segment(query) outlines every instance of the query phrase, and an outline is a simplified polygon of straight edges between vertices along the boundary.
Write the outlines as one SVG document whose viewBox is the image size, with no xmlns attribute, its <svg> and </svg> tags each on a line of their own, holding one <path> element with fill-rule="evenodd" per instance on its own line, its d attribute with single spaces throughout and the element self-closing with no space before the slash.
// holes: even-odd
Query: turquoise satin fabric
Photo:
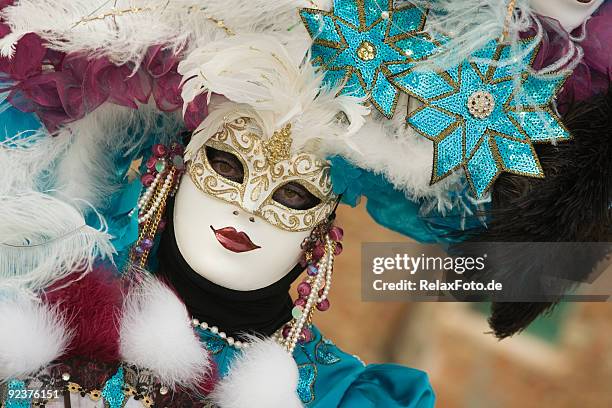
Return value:
<svg viewBox="0 0 612 408">
<path fill-rule="evenodd" d="M 459 242 L 466 238 L 465 230 L 478 229 L 483 227 L 482 221 L 477 217 L 460 214 L 458 209 L 456 214 L 450 213 L 443 215 L 434 209 L 424 214 L 423 207 L 425 202 L 409 200 L 403 192 L 394 188 L 392 184 L 382 175 L 373 173 L 354 166 L 343 158 L 335 155 L 329 159 L 331 163 L 331 176 L 334 192 L 342 197 L 342 202 L 354 207 L 359 204 L 361 197 L 367 198 L 366 208 L 371 217 L 379 224 L 423 243 L 437 243 L 442 244 Z M 474 205 L 469 210 L 474 214 L 478 213 L 478 208 Z M 468 199 L 462 200 L 471 205 Z M 460 194 L 467 194 L 467 190 Z"/>
<path fill-rule="evenodd" d="M 313 340 L 307 343 L 298 345 L 293 355 L 298 367 L 300 375 L 297 392 L 303 404 L 309 408 L 364 408 L 373 407 L 397 408 L 401 407 L 418 408 L 430 408 L 434 406 L 435 397 L 426 373 L 418 370 L 393 364 L 379 364 L 365 365 L 356 357 L 342 351 L 330 341 L 324 338 L 316 327 L 312 325 Z M 240 352 L 216 334 L 198 329 L 202 341 L 213 357 L 218 367 L 220 376 L 227 376 L 232 362 Z"/>
<path fill-rule="evenodd" d="M 112 206 L 106 212 L 106 220 L 110 234 L 113 236 L 112 243 L 118 253 L 113 257 L 119 271 L 123 269 L 128 260 L 131 247 L 138 239 L 138 217 L 134 213 L 130 218 L 129 214 L 135 208 L 143 188 L 142 184 L 139 180 L 135 180 L 124 186 L 115 194 L 115 198 L 112 202 Z"/>
</svg>

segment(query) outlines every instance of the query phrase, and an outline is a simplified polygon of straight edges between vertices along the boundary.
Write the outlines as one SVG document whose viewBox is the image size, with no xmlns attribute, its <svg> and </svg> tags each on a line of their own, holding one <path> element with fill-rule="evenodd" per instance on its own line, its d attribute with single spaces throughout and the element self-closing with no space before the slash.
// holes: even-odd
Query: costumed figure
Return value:
<svg viewBox="0 0 612 408">
<path fill-rule="evenodd" d="M 446 0 L 224 1 L 166 0 L 143 1 L 7 0 L 1 2 L 0 68 L 3 93 L 0 204 L 0 400 L 7 407 L 338 407 L 433 407 L 434 395 L 425 372 L 392 364 L 368 365 L 337 347 L 315 327 L 316 314 L 330 309 L 334 258 L 342 253 L 343 230 L 334 223 L 336 207 L 366 197 L 368 213 L 380 224 L 425 243 L 439 243 L 459 257 L 481 248 L 492 251 L 486 268 L 472 280 L 519 276 L 535 280 L 553 260 L 579 254 L 581 276 L 586 276 L 609 249 L 524 255 L 528 244 L 497 253 L 486 246 L 492 241 L 607 241 L 610 237 L 610 124 L 612 112 L 609 89 L 612 56 L 603 44 L 610 35 L 611 5 L 595 1 L 579 6 L 570 1 L 553 11 L 539 0 Z M 491 325 L 498 338 L 516 334 L 559 299 L 544 303 L 493 302 Z M 506 262 L 522 252 L 526 262 Z"/>
</svg>

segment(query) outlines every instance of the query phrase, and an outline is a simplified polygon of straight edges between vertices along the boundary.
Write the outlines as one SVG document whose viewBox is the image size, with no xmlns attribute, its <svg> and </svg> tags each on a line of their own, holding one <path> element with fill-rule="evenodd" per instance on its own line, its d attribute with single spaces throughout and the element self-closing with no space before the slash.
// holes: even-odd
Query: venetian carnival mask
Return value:
<svg viewBox="0 0 612 408">
<path fill-rule="evenodd" d="M 557 19 L 566 30 L 570 32 L 577 28 L 593 14 L 605 0 L 532 0 L 532 5 L 535 11 L 543 15 Z"/>
<path fill-rule="evenodd" d="M 219 130 L 198 147 L 189 146 L 193 155 L 187 157 L 187 172 L 183 178 L 176 197 L 174 212 L 175 233 L 178 246 L 187 263 L 198 273 L 214 283 L 227 288 L 244 291 L 260 289 L 276 282 L 295 266 L 301 255 L 301 244 L 315 226 L 327 219 L 332 212 L 337 199 L 332 190 L 328 166 L 326 162 L 307 152 L 291 152 L 291 124 L 286 125 L 267 138 L 254 118 L 238 116 L 225 119 Z"/>
</svg>

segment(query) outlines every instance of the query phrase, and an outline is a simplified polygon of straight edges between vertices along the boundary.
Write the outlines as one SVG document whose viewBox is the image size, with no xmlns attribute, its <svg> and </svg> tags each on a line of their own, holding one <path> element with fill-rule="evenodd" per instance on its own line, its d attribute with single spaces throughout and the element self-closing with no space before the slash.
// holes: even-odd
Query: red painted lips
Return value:
<svg viewBox="0 0 612 408">
<path fill-rule="evenodd" d="M 227 227 L 216 230 L 211 224 L 211 229 L 219 242 L 224 248 L 237 253 L 246 252 L 260 248 L 260 246 L 254 244 L 246 233 L 237 231 L 234 227 Z"/>
</svg>

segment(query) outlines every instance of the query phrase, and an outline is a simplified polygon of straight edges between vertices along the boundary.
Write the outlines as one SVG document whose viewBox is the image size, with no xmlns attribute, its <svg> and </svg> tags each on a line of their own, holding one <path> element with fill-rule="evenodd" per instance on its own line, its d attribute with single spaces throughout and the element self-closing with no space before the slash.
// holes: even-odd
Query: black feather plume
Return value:
<svg viewBox="0 0 612 408">
<path fill-rule="evenodd" d="M 609 254 L 612 234 L 612 91 L 585 102 L 574 104 L 562 120 L 573 136 L 573 141 L 556 145 L 545 144 L 537 145 L 536 149 L 546 178 L 538 179 L 504 173 L 496 182 L 492 194 L 492 208 L 487 229 L 470 238 L 464 243 L 452 245 L 448 252 L 465 256 L 480 256 L 484 253 L 488 254 L 487 269 L 472 275 L 471 279 L 484 282 L 494 279 L 503 283 L 508 302 L 498 299 L 493 303 L 489 323 L 497 338 L 505 338 L 523 330 L 538 316 L 552 309 L 559 300 L 559 296 L 552 296 L 539 302 L 517 302 L 512 300 L 566 290 L 571 287 L 571 283 L 557 279 L 542 279 L 542 276 L 565 278 L 571 281 L 584 281 L 592 272 L 596 264 Z M 546 252 L 531 242 L 554 242 L 567 244 L 547 246 Z M 513 243 L 506 246 L 492 245 L 493 241 Z M 580 245 L 587 242 L 598 242 L 602 245 Z M 557 285 L 553 290 L 546 288 L 548 284 Z"/>
</svg>

